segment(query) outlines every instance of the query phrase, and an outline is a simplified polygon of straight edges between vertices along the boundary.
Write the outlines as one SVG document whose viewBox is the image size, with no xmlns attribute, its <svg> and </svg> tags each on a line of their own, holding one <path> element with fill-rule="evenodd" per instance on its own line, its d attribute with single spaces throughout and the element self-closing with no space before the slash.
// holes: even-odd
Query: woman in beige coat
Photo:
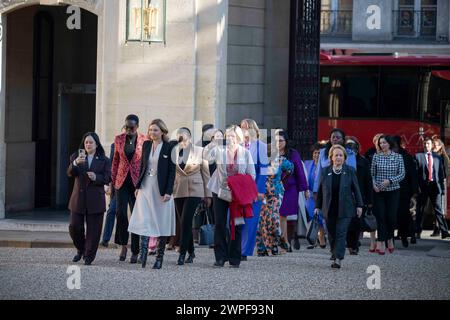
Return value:
<svg viewBox="0 0 450 320">
<path fill-rule="evenodd" d="M 174 187 L 174 195 L 176 210 L 178 216 L 181 223 L 180 253 L 177 265 L 184 265 L 184 263 L 192 263 L 195 256 L 192 229 L 192 223 L 194 214 L 197 207 L 201 201 L 205 201 L 206 205 L 210 208 L 212 193 L 206 188 L 210 178 L 209 169 L 209 164 L 207 160 L 203 158 L 203 148 L 193 145 L 191 139 L 191 131 L 187 128 L 183 127 L 178 130 L 177 135 L 179 143 L 172 153 L 172 158 L 176 164 L 176 175 Z M 190 255 L 185 259 L 187 251 Z"/>
</svg>

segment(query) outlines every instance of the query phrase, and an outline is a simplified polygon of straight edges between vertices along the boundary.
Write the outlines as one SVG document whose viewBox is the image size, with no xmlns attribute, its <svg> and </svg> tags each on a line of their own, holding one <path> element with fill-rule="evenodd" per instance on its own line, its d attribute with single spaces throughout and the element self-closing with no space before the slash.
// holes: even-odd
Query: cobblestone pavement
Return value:
<svg viewBox="0 0 450 320">
<path fill-rule="evenodd" d="M 420 240 L 419 244 L 408 249 L 399 248 L 393 253 L 382 256 L 368 252 L 368 239 L 364 239 L 360 254 L 356 256 L 347 255 L 340 270 L 331 270 L 328 250 L 318 248 L 308 251 L 304 242 L 300 250 L 278 256 L 260 257 L 249 257 L 247 262 L 242 262 L 240 269 L 232 269 L 227 266 L 219 269 L 213 268 L 213 250 L 205 247 L 197 248 L 194 264 L 181 266 L 176 265 L 177 253 L 173 251 L 166 252 L 163 268 L 159 270 L 151 270 L 154 258 L 150 256 L 147 268 L 143 269 L 138 265 L 118 261 L 118 249 L 100 249 L 92 266 L 70 263 L 76 250 L 70 249 L 42 249 L 0 248 L 0 299 L 185 299 L 192 300 L 263 299 L 430 299 L 450 299 L 450 242 L 435 240 Z M 67 286 L 68 275 L 67 270 L 70 265 L 80 265 L 81 279 L 81 289 L 69 290 Z M 367 272 L 368 267 L 376 264 L 380 269 L 380 289 L 369 290 L 367 286 L 368 279 L 372 274 Z"/>
</svg>

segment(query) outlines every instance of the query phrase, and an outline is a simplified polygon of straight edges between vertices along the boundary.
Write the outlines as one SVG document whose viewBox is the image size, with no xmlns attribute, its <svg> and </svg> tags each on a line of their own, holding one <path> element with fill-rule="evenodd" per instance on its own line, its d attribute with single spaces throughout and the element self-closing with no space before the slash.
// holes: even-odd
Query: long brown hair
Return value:
<svg viewBox="0 0 450 320">
<path fill-rule="evenodd" d="M 442 148 L 438 151 L 437 152 L 440 156 L 445 158 L 447 161 L 447 163 L 450 163 L 450 159 L 446 151 L 446 150 L 445 146 L 442 140 L 438 138 L 433 138 L 432 140 L 434 145 L 435 142 L 438 142 L 441 147 Z"/>
<path fill-rule="evenodd" d="M 160 119 L 155 119 L 153 120 L 152 120 L 148 127 L 148 132 L 149 132 L 151 126 L 154 125 L 158 126 L 160 130 L 161 130 L 163 134 L 162 136 L 162 140 L 165 142 L 169 141 L 168 133 L 169 134 L 168 128 L 164 121 Z M 150 137 L 149 133 L 147 133 L 147 138 L 150 139 Z"/>
</svg>

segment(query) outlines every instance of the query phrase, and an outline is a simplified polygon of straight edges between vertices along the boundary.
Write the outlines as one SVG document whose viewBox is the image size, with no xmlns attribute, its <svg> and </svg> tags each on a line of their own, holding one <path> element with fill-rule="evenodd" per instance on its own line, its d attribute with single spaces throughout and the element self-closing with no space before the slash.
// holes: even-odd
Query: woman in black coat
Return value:
<svg viewBox="0 0 450 320">
<path fill-rule="evenodd" d="M 322 215 L 326 222 L 331 249 L 333 263 L 331 268 L 341 268 L 341 262 L 344 258 L 347 232 L 352 218 L 357 214 L 359 218 L 362 213 L 363 203 L 355 171 L 353 168 L 345 164 L 347 156 L 345 148 L 340 145 L 333 145 L 329 152 L 329 157 L 331 165 L 322 169 L 319 181 L 315 214 L 322 210 Z"/>
<path fill-rule="evenodd" d="M 68 176 L 76 178 L 69 204 L 70 218 L 69 233 L 78 252 L 73 259 L 73 262 L 78 262 L 83 257 L 85 261 L 85 265 L 89 265 L 94 261 L 101 235 L 103 220 L 103 215 L 106 209 L 105 193 L 104 186 L 111 182 L 111 166 L 110 161 L 106 156 L 97 134 L 93 132 L 88 132 L 83 136 L 78 153 L 74 153 L 71 157 L 71 161 L 67 171 Z M 87 232 L 85 232 L 85 221 L 87 226 Z"/>
</svg>

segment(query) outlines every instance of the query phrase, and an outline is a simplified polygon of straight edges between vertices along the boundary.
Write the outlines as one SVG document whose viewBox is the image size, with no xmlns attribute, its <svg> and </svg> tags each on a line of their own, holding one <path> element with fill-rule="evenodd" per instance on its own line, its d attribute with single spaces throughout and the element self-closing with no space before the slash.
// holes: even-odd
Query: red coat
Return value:
<svg viewBox="0 0 450 320">
<path fill-rule="evenodd" d="M 238 174 L 233 176 L 228 177 L 228 185 L 232 192 L 232 201 L 230 204 L 230 213 L 231 239 L 234 240 L 235 238 L 235 218 L 243 217 L 244 218 L 249 218 L 253 217 L 252 203 L 257 199 L 258 192 L 256 184 L 251 175 Z"/>
<path fill-rule="evenodd" d="M 126 134 L 124 133 L 115 137 L 114 145 L 114 156 L 112 160 L 112 184 L 115 189 L 120 189 L 122 186 L 129 172 L 131 172 L 131 177 L 134 185 L 136 186 L 140 173 L 140 165 L 142 152 L 142 148 L 144 141 L 148 140 L 146 136 L 142 134 L 138 134 L 136 145 L 136 150 L 132 159 L 131 162 L 129 162 L 124 151 L 124 149 L 126 138 Z"/>
</svg>

